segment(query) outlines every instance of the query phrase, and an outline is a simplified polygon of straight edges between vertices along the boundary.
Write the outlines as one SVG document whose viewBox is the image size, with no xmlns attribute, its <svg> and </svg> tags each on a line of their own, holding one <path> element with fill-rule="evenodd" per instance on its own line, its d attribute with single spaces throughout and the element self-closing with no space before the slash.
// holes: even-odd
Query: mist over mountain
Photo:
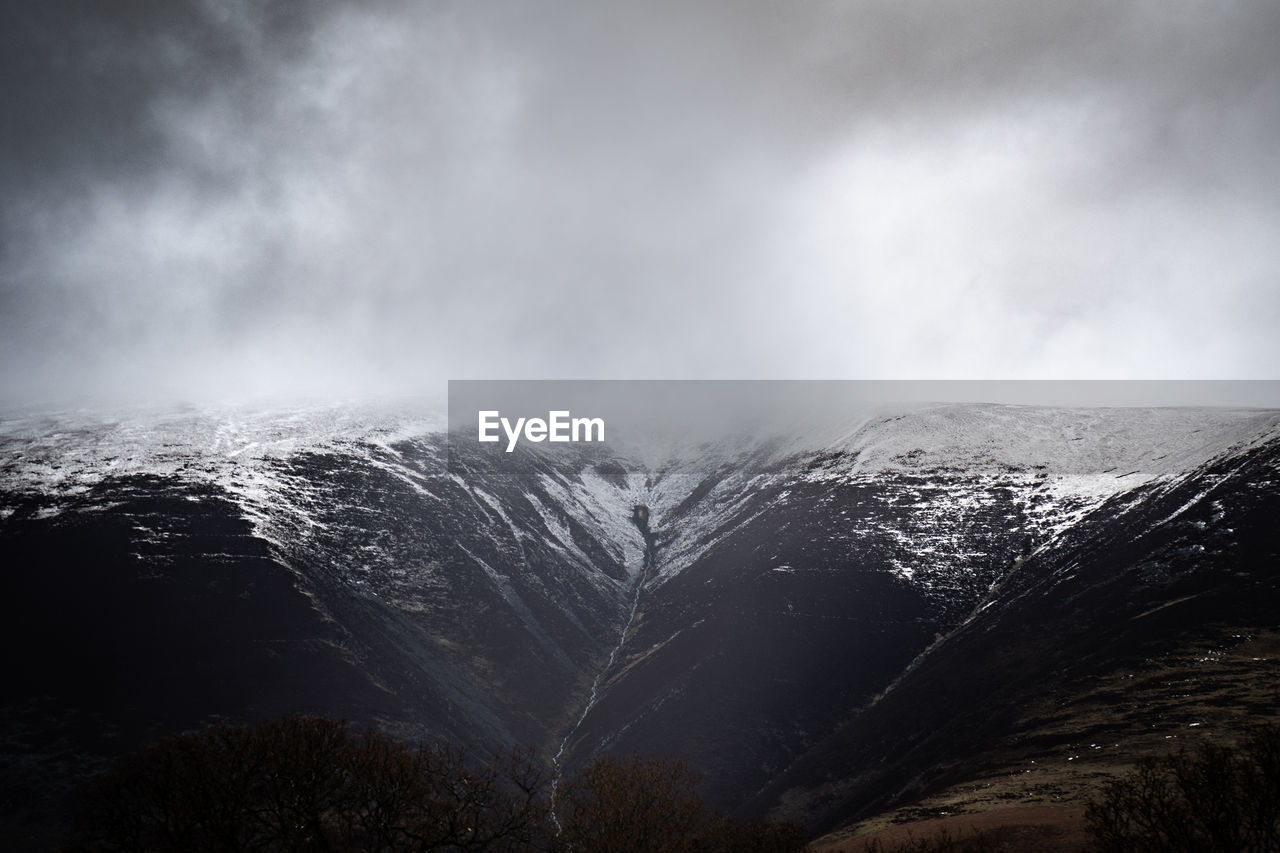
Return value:
<svg viewBox="0 0 1280 853">
<path fill-rule="evenodd" d="M 902 0 L 846 0 L 787 6 L 753 0 L 620 4 L 318 0 L 123 0 L 116 4 L 7 2 L 0 45 L 0 243 L 0 405 L 197 399 L 201 402 L 283 394 L 426 393 L 449 377 L 1036 378 L 1276 378 L 1280 207 L 1280 54 L 1280 9 L 1266 0 L 1216 4 L 988 1 L 958 5 Z"/>
<path fill-rule="evenodd" d="M 404 406 L 321 406 L 293 409 L 156 410 L 116 417 L 74 413 L 0 421 L 0 549 L 5 557 L 2 635 L 13 661 L 0 693 L 5 833 L 22 845 L 63 820 L 67 790 L 113 758 L 164 735 L 218 720 L 249 721 L 296 712 L 327 713 L 412 738 L 485 749 L 529 746 L 552 775 L 572 772 L 599 754 L 684 758 L 703 776 L 702 793 L 719 809 L 798 820 L 816 834 L 895 809 L 980 809 L 1011 802 L 1077 802 L 1095 778 L 1193 736 L 1227 739 L 1277 712 L 1277 512 L 1280 508 L 1280 415 L 1274 410 L 892 404 L 819 433 L 652 444 L 527 445 L 497 456 L 449 439 L 444 419 Z"/>
</svg>

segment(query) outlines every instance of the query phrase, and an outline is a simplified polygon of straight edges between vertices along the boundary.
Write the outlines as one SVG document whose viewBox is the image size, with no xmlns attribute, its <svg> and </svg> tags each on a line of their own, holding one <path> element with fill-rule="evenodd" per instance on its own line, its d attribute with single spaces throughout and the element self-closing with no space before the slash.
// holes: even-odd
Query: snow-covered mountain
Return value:
<svg viewBox="0 0 1280 853">
<path fill-rule="evenodd" d="M 910 785 L 872 775 L 853 785 L 847 761 L 876 762 L 913 735 L 866 722 L 903 699 L 937 706 L 916 684 L 941 684 L 933 660 L 992 679 L 992 638 L 1012 613 L 1054 625 L 1064 592 L 1089 570 L 1129 603 L 1101 599 L 1095 612 L 1121 624 L 1180 595 L 1201 562 L 1218 572 L 1251 554 L 1274 553 L 1274 527 L 1257 506 L 1276 506 L 1280 412 L 1212 409 L 1058 409 L 987 405 L 919 405 L 873 410 L 839 425 L 744 440 L 538 447 L 496 457 L 455 441 L 450 466 L 444 420 L 406 407 L 330 406 L 280 411 L 221 410 L 11 418 L 0 422 L 0 546 L 5 554 L 3 639 L 19 658 L 0 698 L 6 750 L 5 797 L 18 808 L 43 809 L 61 784 L 152 737 L 217 717 L 253 718 L 306 709 L 366 721 L 412 736 L 449 739 L 478 748 L 527 744 L 562 773 L 607 750 L 687 757 L 705 777 L 705 793 L 717 806 L 763 812 L 787 802 L 790 814 L 826 827 L 898 792 L 927 790 L 938 755 L 928 751 Z M 1104 560 L 1092 549 L 1107 535 L 1128 545 Z M 1189 548 L 1174 568 L 1159 548 Z"/>
</svg>

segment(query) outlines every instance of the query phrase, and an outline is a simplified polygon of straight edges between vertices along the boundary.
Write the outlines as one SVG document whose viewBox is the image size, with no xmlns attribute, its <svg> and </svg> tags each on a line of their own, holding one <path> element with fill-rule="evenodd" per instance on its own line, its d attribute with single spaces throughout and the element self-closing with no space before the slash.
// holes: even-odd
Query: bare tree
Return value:
<svg viewBox="0 0 1280 853">
<path fill-rule="evenodd" d="M 511 753 L 472 763 L 456 748 L 413 747 L 376 732 L 352 733 L 345 724 L 318 717 L 291 717 L 251 727 L 219 726 L 165 740 L 120 764 L 86 788 L 78 849 L 134 851 L 418 851 L 463 850 L 512 852 L 539 849 L 547 837 L 542 777 L 528 755 Z"/>
<path fill-rule="evenodd" d="M 633 757 L 626 760 L 598 759 L 566 783 L 556 801 L 562 830 L 558 838 L 561 847 L 574 853 L 681 853 L 699 851 L 706 853 L 785 853 L 802 850 L 805 845 L 800 829 L 794 826 L 760 821 L 740 821 L 715 813 L 706 806 L 696 790 L 698 779 L 682 761 L 671 762 Z"/>
<path fill-rule="evenodd" d="M 599 760 L 565 783 L 558 798 L 562 831 L 556 834 L 549 820 L 545 779 L 531 753 L 511 751 L 474 760 L 455 747 L 412 746 L 375 731 L 352 732 L 345 724 L 320 717 L 290 717 L 249 727 L 217 726 L 167 739 L 123 761 L 85 788 L 78 840 L 72 849 L 90 851 L 185 851 L 190 853 L 364 851 L 371 853 L 449 851 L 523 853 L 527 851 L 713 853 L 791 853 L 805 847 L 799 829 L 788 825 L 734 820 L 709 810 L 696 792 L 696 778 L 684 764 L 634 758 L 628 761 Z"/>
<path fill-rule="evenodd" d="M 1107 783 L 1100 798 L 1089 804 L 1085 815 L 1099 851 L 1109 853 L 1280 853 L 1280 727 L 1263 728 L 1235 748 L 1209 744 L 1159 759 L 1144 759 L 1129 776 Z"/>
</svg>

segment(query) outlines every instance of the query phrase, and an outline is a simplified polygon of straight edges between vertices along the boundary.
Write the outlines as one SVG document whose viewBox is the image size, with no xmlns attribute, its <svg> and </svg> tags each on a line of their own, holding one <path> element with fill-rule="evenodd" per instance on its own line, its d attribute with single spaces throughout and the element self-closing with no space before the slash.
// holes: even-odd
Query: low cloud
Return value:
<svg viewBox="0 0 1280 853">
<path fill-rule="evenodd" d="M 837 3 L 782 8 L 773 3 L 317 4 L 299 18 L 279 4 L 207 0 L 85 18 L 57 11 L 26 12 L 10 38 L 5 103 L 30 118 L 7 137 L 0 301 L 5 400 L 438 392 L 447 377 L 1271 377 L 1278 362 L 1277 207 L 1280 61 L 1273 57 L 1280 16 L 1272 5 Z"/>
</svg>

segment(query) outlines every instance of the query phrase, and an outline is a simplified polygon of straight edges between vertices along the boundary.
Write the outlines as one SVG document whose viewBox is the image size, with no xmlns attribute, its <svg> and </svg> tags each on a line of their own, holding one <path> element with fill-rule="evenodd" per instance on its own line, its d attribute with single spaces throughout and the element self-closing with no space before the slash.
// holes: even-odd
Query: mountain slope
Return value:
<svg viewBox="0 0 1280 853">
<path fill-rule="evenodd" d="M 70 782 L 155 736 L 219 718 L 256 719 L 293 711 L 321 712 L 482 750 L 512 743 L 532 747 L 555 773 L 570 772 L 602 752 L 680 756 L 704 775 L 704 794 L 721 809 L 784 815 L 823 829 L 965 783 L 1020 773 L 1018 762 L 1078 750 L 1086 728 L 1112 737 L 1117 763 L 1132 743 L 1147 749 L 1164 718 L 1194 707 L 1171 684 L 1199 674 L 1219 698 L 1221 726 L 1267 714 L 1248 683 L 1276 683 L 1266 666 L 1237 672 L 1234 655 L 1265 643 L 1274 606 L 1277 413 L 1222 410 L 1061 409 L 952 405 L 873 410 L 836 428 L 636 450 L 625 443 L 490 454 L 456 441 L 450 456 L 439 422 L 403 411 L 340 406 L 291 411 L 158 412 L 110 419 L 81 414 L 0 422 L 0 546 L 6 558 L 0 633 L 20 659 L 1 691 L 5 797 L 17 819 L 36 821 Z"/>
<path fill-rule="evenodd" d="M 817 744 L 755 798 L 753 806 L 827 830 L 933 794 L 941 812 L 955 813 L 1009 801 L 1053 802 L 1080 796 L 1099 776 L 1122 770 L 1140 755 L 1160 753 L 1197 736 L 1229 741 L 1255 723 L 1275 719 L 1280 707 L 1280 637 L 1274 615 L 1280 611 L 1280 440 L 1271 439 L 1233 448 L 1187 473 L 1114 496 L 1055 539 L 1027 555 L 973 615 L 914 662 L 888 692 Z"/>
<path fill-rule="evenodd" d="M 584 456 L 553 462 L 525 456 L 500 470 L 475 470 L 462 477 L 444 467 L 444 433 L 362 425 L 333 428 L 327 411 L 265 421 L 228 442 L 215 438 L 230 431 L 198 413 L 138 426 L 135 421 L 8 424 L 0 548 L 6 556 L 0 634 L 21 659 L 0 690 L 5 744 L 4 799 L 16 811 L 41 808 L 71 781 L 151 739 L 215 719 L 258 719 L 294 712 L 317 712 L 379 725 L 409 737 L 451 741 L 482 750 L 518 743 L 548 753 L 616 640 L 644 543 L 622 506 L 601 507 L 600 499 L 625 499 L 626 471 Z M 294 436 L 313 428 L 305 443 Z"/>
<path fill-rule="evenodd" d="M 934 641 L 959 628 L 974 610 L 999 600 L 1006 579 L 1033 548 L 1073 554 L 1085 540 L 1070 537 L 1087 519 L 1107 516 L 1127 502 L 1140 503 L 1181 483 L 1203 484 L 1213 476 L 1198 469 L 1217 455 L 1256 447 L 1277 432 L 1274 414 L 1171 410 L 1055 410 L 989 406 L 946 406 L 880 415 L 817 447 L 795 445 L 707 455 L 669 467 L 685 478 L 679 503 L 652 487 L 659 571 L 643 592 L 639 617 L 600 698 L 571 741 L 570 765 L 603 750 L 687 757 L 706 774 L 705 793 L 719 807 L 760 811 L 768 805 L 771 780 L 889 689 Z"/>
</svg>

